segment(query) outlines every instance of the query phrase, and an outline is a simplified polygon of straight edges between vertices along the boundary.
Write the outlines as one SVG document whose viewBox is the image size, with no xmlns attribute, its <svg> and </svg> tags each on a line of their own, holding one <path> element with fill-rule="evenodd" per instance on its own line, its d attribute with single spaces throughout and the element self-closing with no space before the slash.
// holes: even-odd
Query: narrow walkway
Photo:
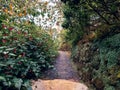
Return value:
<svg viewBox="0 0 120 90">
<path fill-rule="evenodd" d="M 88 90 L 88 88 L 83 84 L 79 83 L 79 77 L 75 71 L 72 67 L 72 65 L 70 59 L 70 54 L 68 52 L 60 51 L 59 50 L 59 55 L 56 60 L 54 64 L 54 69 L 48 70 L 46 74 L 46 76 L 47 76 L 45 80 L 39 80 L 35 82 L 34 81 L 33 87 L 32 85 L 33 90 Z"/>
<path fill-rule="evenodd" d="M 78 82 L 79 81 L 79 77 L 73 68 L 70 60 L 70 53 L 69 52 L 59 51 L 59 55 L 56 60 L 54 64 L 54 69 L 48 71 L 47 73 L 48 79 L 61 79 L 70 80 Z"/>
</svg>

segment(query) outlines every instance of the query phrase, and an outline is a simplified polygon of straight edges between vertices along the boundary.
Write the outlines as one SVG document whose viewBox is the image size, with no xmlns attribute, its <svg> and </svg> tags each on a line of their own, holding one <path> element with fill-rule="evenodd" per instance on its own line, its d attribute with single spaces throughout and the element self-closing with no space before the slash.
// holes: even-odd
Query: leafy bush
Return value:
<svg viewBox="0 0 120 90">
<path fill-rule="evenodd" d="M 37 27 L 36 25 L 32 24 L 26 25 L 22 24 L 18 24 L 18 26 L 12 26 L 1 23 L 0 26 L 1 27 L 0 34 L 0 88 L 2 88 L 2 90 L 9 90 L 12 86 L 12 90 L 17 89 L 21 90 L 21 89 L 26 87 L 26 88 L 30 89 L 30 86 L 29 79 L 35 79 L 41 76 L 42 72 L 43 72 L 47 69 L 52 67 L 53 55 L 54 57 L 56 52 L 55 50 L 53 41 L 50 35 L 46 32 Z M 19 27 L 20 25 L 20 29 Z"/>
<path fill-rule="evenodd" d="M 34 23 L 33 17 L 36 16 L 39 14 L 36 10 L 36 7 L 37 9 L 39 5 L 36 5 L 37 0 L 35 0 L 32 2 L 28 0 L 2 0 L 0 6 L 0 90 L 27 90 L 25 89 L 31 90 L 30 83 L 29 79 L 36 79 L 40 77 L 42 73 L 43 72 L 47 69 L 52 67 L 53 56 L 55 56 L 56 52 L 56 48 L 54 45 L 54 43 L 51 36 L 46 32 L 39 27 L 34 24 Z M 30 18 L 27 17 L 32 16 L 34 16 Z M 45 8 L 45 7 L 46 6 L 42 7 Z M 29 2 L 29 6 L 28 4 Z"/>
<path fill-rule="evenodd" d="M 120 89 L 119 85 L 120 83 L 119 78 L 120 80 L 120 70 L 119 72 L 120 66 L 120 35 L 118 32 L 118 34 L 111 36 L 105 38 L 100 40 L 93 43 L 94 42 L 89 42 L 82 44 L 81 44 L 75 48 L 74 47 L 72 57 L 74 61 L 74 62 L 77 67 L 77 69 L 82 80 L 90 84 L 96 90 L 118 90 Z"/>
</svg>

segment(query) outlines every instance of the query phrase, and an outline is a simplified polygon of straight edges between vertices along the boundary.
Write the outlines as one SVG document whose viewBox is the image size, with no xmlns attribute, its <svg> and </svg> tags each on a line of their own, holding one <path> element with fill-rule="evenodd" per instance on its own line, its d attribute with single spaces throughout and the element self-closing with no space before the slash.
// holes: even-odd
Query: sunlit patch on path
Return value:
<svg viewBox="0 0 120 90">
<path fill-rule="evenodd" d="M 88 89 L 85 85 L 80 83 L 67 80 L 60 79 L 57 79 L 53 80 L 43 80 L 36 82 L 35 83 L 33 87 L 33 90 L 88 90 Z"/>
<path fill-rule="evenodd" d="M 34 82 L 33 86 L 33 90 L 88 90 L 87 86 L 86 86 L 83 84 L 79 83 L 80 79 L 79 81 L 79 77 L 73 68 L 70 60 L 70 54 L 67 52 L 59 51 L 59 55 L 56 60 L 54 64 L 54 66 L 55 68 L 49 71 L 48 70 L 47 76 L 47 80 L 39 80 L 35 82 Z"/>
</svg>

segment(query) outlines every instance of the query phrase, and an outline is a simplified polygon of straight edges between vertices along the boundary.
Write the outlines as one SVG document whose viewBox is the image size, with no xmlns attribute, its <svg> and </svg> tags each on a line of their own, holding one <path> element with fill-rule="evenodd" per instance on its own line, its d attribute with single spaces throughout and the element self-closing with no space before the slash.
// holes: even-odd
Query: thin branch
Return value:
<svg viewBox="0 0 120 90">
<path fill-rule="evenodd" d="M 93 10 L 94 11 L 103 19 L 106 23 L 110 25 L 109 21 L 104 17 L 103 17 L 97 9 L 94 8 L 96 7 L 93 7 L 88 1 L 88 4 Z"/>
</svg>

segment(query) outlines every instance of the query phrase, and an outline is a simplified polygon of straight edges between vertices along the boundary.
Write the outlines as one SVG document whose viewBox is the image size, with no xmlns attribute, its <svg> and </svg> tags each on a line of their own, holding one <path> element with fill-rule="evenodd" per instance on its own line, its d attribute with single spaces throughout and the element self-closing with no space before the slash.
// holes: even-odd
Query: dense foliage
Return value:
<svg viewBox="0 0 120 90">
<path fill-rule="evenodd" d="M 120 61 L 120 34 L 117 34 L 110 37 L 108 37 L 100 41 L 94 42 L 96 43 L 90 42 L 88 42 L 83 44 L 81 43 L 75 47 L 74 48 L 72 52 L 72 58 L 77 68 L 77 70 L 81 78 L 88 86 L 92 87 L 92 90 L 119 90 L 120 88 L 119 86 L 120 82 L 120 75 L 119 71 L 120 65 L 119 59 Z"/>
<path fill-rule="evenodd" d="M 27 0 L 21 3 L 20 5 L 21 1 L 19 0 L 16 1 L 13 0 L 9 1 L 3 1 L 1 2 L 0 11 L 0 90 L 31 90 L 30 83 L 29 79 L 36 79 L 40 77 L 43 72 L 49 68 L 53 67 L 52 66 L 53 57 L 55 56 L 56 52 L 56 48 L 51 36 L 46 31 L 41 29 L 40 27 L 36 26 L 32 20 L 26 19 L 27 15 L 35 15 L 39 14 L 35 11 L 33 13 L 32 9 L 33 11 L 35 7 L 34 6 L 36 2 L 34 0 L 31 4 L 29 0 Z M 28 7 L 28 2 L 31 5 L 29 6 Z"/>
<path fill-rule="evenodd" d="M 77 69 L 82 80 L 86 82 L 86 84 L 91 86 L 95 90 L 118 90 L 120 89 L 119 84 L 120 84 L 119 75 L 119 69 L 120 45 L 120 33 L 120 6 L 120 1 L 118 0 L 61 0 L 64 4 L 65 5 L 63 9 L 65 21 L 64 20 L 63 27 L 67 29 L 68 29 L 68 33 L 66 39 L 70 41 L 72 41 L 73 47 L 72 54 L 72 58 L 74 62 L 77 67 Z"/>
<path fill-rule="evenodd" d="M 85 30 L 85 26 L 87 26 L 88 22 L 88 17 L 87 13 L 84 12 L 86 11 L 83 11 L 81 6 L 77 7 L 73 4 L 73 5 L 66 4 L 64 7 L 63 14 L 64 12 L 65 21 L 64 21 L 62 26 L 70 31 L 66 32 L 68 33 L 68 36 L 66 36 L 66 39 L 70 40 L 70 42 L 71 40 L 73 45 L 77 43 L 83 36 L 84 30 Z"/>
<path fill-rule="evenodd" d="M 95 35 L 99 37 L 97 32 L 101 31 L 99 32 L 104 36 L 110 33 L 114 34 L 119 32 L 119 30 L 118 30 L 120 27 L 119 28 L 120 20 L 119 16 L 120 18 L 119 3 L 120 5 L 119 0 L 113 1 L 115 0 L 105 0 L 107 1 L 101 0 L 103 1 L 99 0 L 94 1 L 88 0 L 62 0 L 65 4 L 64 8 L 63 9 L 65 20 L 63 24 L 63 27 L 69 30 L 67 39 L 69 39 L 73 42 L 73 46 L 75 44 L 81 39 L 85 36 L 91 34 L 94 30 Z M 107 27 L 102 27 L 105 25 Z M 99 30 L 96 29 L 100 28 L 99 29 Z"/>
</svg>

